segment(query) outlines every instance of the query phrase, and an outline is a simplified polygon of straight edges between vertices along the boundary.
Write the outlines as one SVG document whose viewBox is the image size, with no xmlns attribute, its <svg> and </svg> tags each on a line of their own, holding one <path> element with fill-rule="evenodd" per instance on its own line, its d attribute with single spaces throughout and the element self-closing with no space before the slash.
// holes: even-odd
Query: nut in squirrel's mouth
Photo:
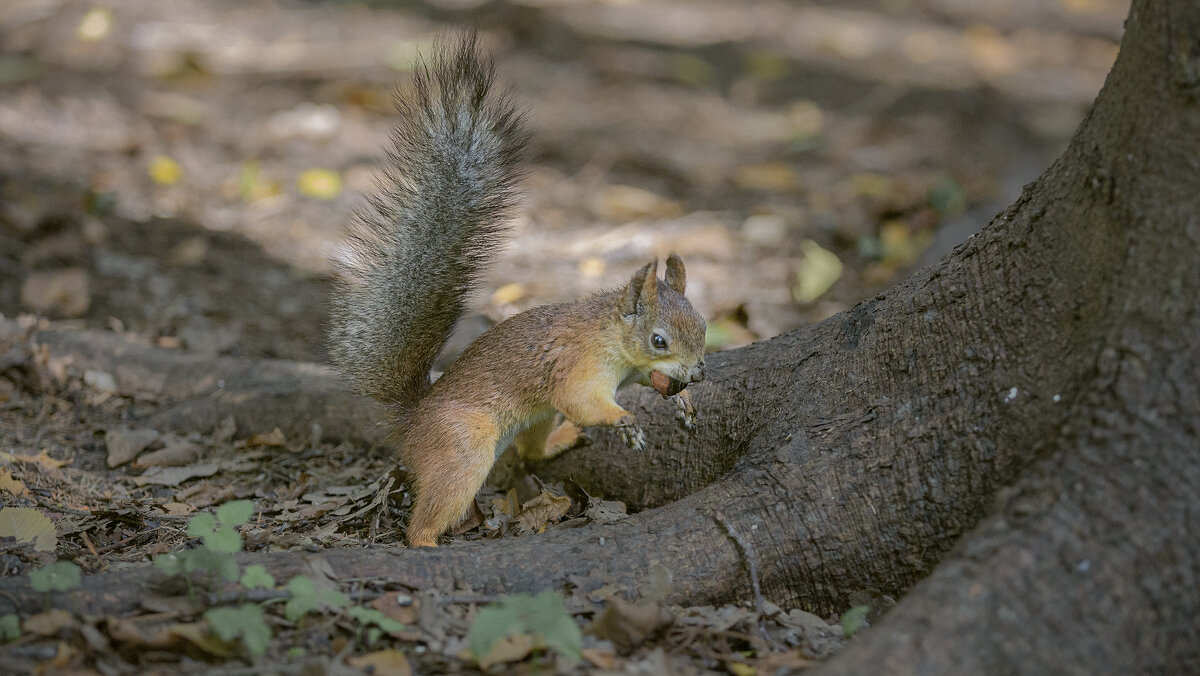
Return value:
<svg viewBox="0 0 1200 676">
<path fill-rule="evenodd" d="M 655 370 L 650 372 L 649 377 L 652 387 L 665 398 L 675 395 L 684 390 L 687 385 L 684 381 L 677 380 L 659 371 Z"/>
</svg>

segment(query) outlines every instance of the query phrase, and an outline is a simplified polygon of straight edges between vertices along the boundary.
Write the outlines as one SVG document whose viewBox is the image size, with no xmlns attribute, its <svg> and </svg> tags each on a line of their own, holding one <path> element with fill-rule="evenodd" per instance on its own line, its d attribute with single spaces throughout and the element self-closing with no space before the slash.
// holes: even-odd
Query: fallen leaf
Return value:
<svg viewBox="0 0 1200 676">
<path fill-rule="evenodd" d="M 419 613 L 419 601 L 410 595 L 399 592 L 389 592 L 369 603 L 370 607 L 379 611 L 389 618 L 402 624 L 409 625 L 417 624 Z"/>
<path fill-rule="evenodd" d="M 114 377 L 108 372 L 91 369 L 84 371 L 83 381 L 85 384 L 101 392 L 111 394 L 118 392 L 118 387 Z"/>
<path fill-rule="evenodd" d="M 28 490 L 23 482 L 13 477 L 7 468 L 0 468 L 0 490 L 6 491 L 15 496 L 22 496 L 28 494 Z"/>
<path fill-rule="evenodd" d="M 57 545 L 57 539 L 53 522 L 39 511 L 31 508 L 11 507 L 4 507 L 0 512 L 0 537 L 15 537 L 18 543 L 28 542 L 33 544 L 33 548 L 38 551 L 53 551 Z"/>
<path fill-rule="evenodd" d="M 614 670 L 616 663 L 616 654 L 610 650 L 595 648 L 585 648 L 580 651 L 582 657 L 596 667 L 606 670 Z"/>
<path fill-rule="evenodd" d="M 153 429 L 133 430 L 122 428 L 115 428 L 105 431 L 105 443 L 108 451 L 107 462 L 108 467 L 115 467 L 134 459 L 147 447 L 159 438 L 159 433 Z"/>
<path fill-rule="evenodd" d="M 139 477 L 133 477 L 133 481 L 140 486 L 150 484 L 156 485 L 175 486 L 189 479 L 214 475 L 221 469 L 221 465 L 214 461 L 210 461 L 179 467 L 152 467 Z"/>
<path fill-rule="evenodd" d="M 310 169 L 303 172 L 298 179 L 297 188 L 305 196 L 326 200 L 332 199 L 341 193 L 342 186 L 341 177 L 337 172 L 325 169 Z"/>
<path fill-rule="evenodd" d="M 477 661 L 480 667 L 485 670 L 494 665 L 504 663 L 516 662 L 522 660 L 529 655 L 535 645 L 533 636 L 526 634 L 516 634 L 502 637 L 493 642 L 487 653 Z"/>
<path fill-rule="evenodd" d="M 46 470 L 55 470 L 70 463 L 70 460 L 58 460 L 52 457 L 43 449 L 37 456 L 19 455 L 13 455 L 14 460 L 28 463 L 35 464 Z"/>
<path fill-rule="evenodd" d="M 68 267 L 63 269 L 36 271 L 28 274 L 21 285 L 20 298 L 22 306 L 38 313 L 68 318 L 79 317 L 85 314 L 90 306 L 89 276 L 85 269 L 77 267 Z"/>
<path fill-rule="evenodd" d="M 654 603 L 644 604 L 633 604 L 615 596 L 600 617 L 593 621 L 585 631 L 595 636 L 611 641 L 621 654 L 627 654 L 655 635 L 664 630 L 674 622 L 674 616 L 667 610 Z"/>
<path fill-rule="evenodd" d="M 836 254 L 822 247 L 811 239 L 805 239 L 800 244 L 804 257 L 792 291 L 795 301 L 802 303 L 811 303 L 830 289 L 842 274 L 843 266 Z"/>
<path fill-rule="evenodd" d="M 163 448 L 144 454 L 136 459 L 133 466 L 137 468 L 147 468 L 157 466 L 181 466 L 186 465 L 198 459 L 203 454 L 204 448 L 198 444 L 182 440 L 176 440 Z"/>
<path fill-rule="evenodd" d="M 264 434 L 256 434 L 252 435 L 245 441 L 245 445 L 249 447 L 257 446 L 282 447 L 286 446 L 286 439 L 280 428 L 276 427 L 271 432 Z"/>
<path fill-rule="evenodd" d="M 71 613 L 60 609 L 54 609 L 36 614 L 24 620 L 24 629 L 39 636 L 51 636 L 57 634 L 60 630 L 74 627 L 79 623 Z"/>
<path fill-rule="evenodd" d="M 159 155 L 152 159 L 148 169 L 148 173 L 153 181 L 162 185 L 172 185 L 178 182 L 183 176 L 183 171 L 181 166 L 174 160 L 167 156 Z"/>
<path fill-rule="evenodd" d="M 733 176 L 734 183 L 739 187 L 744 189 L 771 192 L 788 192 L 800 187 L 800 177 L 795 168 L 789 164 L 779 163 L 765 163 L 763 164 L 743 166 L 737 169 Z"/>
<path fill-rule="evenodd" d="M 530 530 L 537 532 L 542 530 L 548 523 L 557 521 L 567 514 L 571 506 L 571 501 L 569 497 L 555 495 L 548 492 L 542 492 L 541 494 L 523 504 L 521 512 L 516 516 L 518 522 Z"/>
<path fill-rule="evenodd" d="M 404 654 L 397 650 L 382 650 L 359 656 L 352 656 L 347 658 L 346 663 L 350 666 L 367 672 L 376 676 L 408 676 L 413 672 Z"/>
</svg>

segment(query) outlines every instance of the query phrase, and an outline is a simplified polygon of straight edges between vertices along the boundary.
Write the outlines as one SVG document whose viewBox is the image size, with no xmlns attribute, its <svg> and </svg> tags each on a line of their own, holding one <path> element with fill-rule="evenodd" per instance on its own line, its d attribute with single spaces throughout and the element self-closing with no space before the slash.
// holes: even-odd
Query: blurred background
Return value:
<svg viewBox="0 0 1200 676">
<path fill-rule="evenodd" d="M 395 89 L 437 38 L 474 25 L 499 65 L 500 78 L 530 110 L 534 158 L 513 243 L 491 274 L 479 311 L 492 322 L 522 309 L 620 283 L 648 258 L 678 251 L 689 265 L 689 296 L 710 321 L 713 348 L 740 345 L 822 319 L 880 291 L 948 252 L 1012 201 L 1063 149 L 1115 58 L 1129 0 L 852 0 L 844 2 L 693 0 L 540 0 L 401 2 L 4 0 L 0 5 L 0 314 L 30 313 L 138 335 L 157 344 L 211 353 L 321 360 L 328 256 L 362 193 L 370 190 L 387 136 Z"/>
</svg>

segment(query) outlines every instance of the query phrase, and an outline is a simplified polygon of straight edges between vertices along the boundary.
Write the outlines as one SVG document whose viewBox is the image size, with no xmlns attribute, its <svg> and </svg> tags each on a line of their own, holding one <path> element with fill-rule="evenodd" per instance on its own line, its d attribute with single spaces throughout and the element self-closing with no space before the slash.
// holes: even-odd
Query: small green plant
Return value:
<svg viewBox="0 0 1200 676">
<path fill-rule="evenodd" d="M 468 633 L 468 645 L 473 656 L 482 663 L 488 661 L 489 654 L 498 641 L 506 637 L 523 634 L 533 637 L 533 648 L 552 648 L 571 660 L 580 660 L 582 645 L 582 635 L 572 616 L 566 611 L 562 600 L 555 592 L 547 590 L 536 596 L 524 594 L 513 595 L 480 610 Z"/>
<path fill-rule="evenodd" d="M 30 572 L 30 583 L 34 591 L 45 593 L 45 606 L 48 611 L 50 607 L 50 596 L 52 592 L 65 592 L 79 587 L 81 583 L 81 568 L 76 564 L 69 561 L 60 561 Z"/>
<path fill-rule="evenodd" d="M 299 623 L 306 614 L 326 608 L 333 609 L 345 608 L 350 602 L 349 598 L 342 592 L 329 589 L 318 589 L 313 581 L 306 576 L 297 576 L 290 579 L 285 588 L 291 595 L 285 605 L 284 614 L 287 619 L 294 623 Z"/>
<path fill-rule="evenodd" d="M 275 580 L 266 570 L 264 566 L 256 564 L 247 567 L 241 576 L 240 583 L 245 589 L 253 589 L 257 588 L 268 589 L 273 588 L 275 584 Z"/>
<path fill-rule="evenodd" d="M 201 539 L 202 546 L 188 550 L 166 554 L 155 559 L 155 566 L 165 574 L 173 576 L 183 574 L 188 585 L 189 595 L 193 595 L 191 573 L 203 571 L 231 582 L 238 581 L 240 572 L 234 555 L 243 548 L 241 538 L 235 528 L 249 521 L 253 511 L 253 502 L 246 500 L 238 500 L 223 504 L 216 510 L 216 514 L 200 513 L 188 521 L 187 534 Z"/>
<path fill-rule="evenodd" d="M 404 628 L 403 624 L 387 616 L 378 610 L 361 606 L 355 606 L 348 609 L 347 613 L 359 623 L 358 637 L 360 642 L 368 646 L 373 644 L 385 633 L 392 633 L 400 631 Z M 364 629 L 366 636 L 363 642 Z"/>
<path fill-rule="evenodd" d="M 852 607 L 843 614 L 841 618 L 841 624 L 844 636 L 849 637 L 863 628 L 867 626 L 866 617 L 870 609 L 869 606 L 863 605 Z"/>
<path fill-rule="evenodd" d="M 0 640 L 7 642 L 12 641 L 20 636 L 20 623 L 18 615 L 11 613 L 0 615 Z"/>
<path fill-rule="evenodd" d="M 262 607 L 257 604 L 244 604 L 237 607 L 222 607 L 209 609 L 203 613 L 210 631 L 223 641 L 230 642 L 240 637 L 242 646 L 253 660 L 260 658 L 268 649 L 272 634 L 271 628 L 264 620 Z"/>
</svg>

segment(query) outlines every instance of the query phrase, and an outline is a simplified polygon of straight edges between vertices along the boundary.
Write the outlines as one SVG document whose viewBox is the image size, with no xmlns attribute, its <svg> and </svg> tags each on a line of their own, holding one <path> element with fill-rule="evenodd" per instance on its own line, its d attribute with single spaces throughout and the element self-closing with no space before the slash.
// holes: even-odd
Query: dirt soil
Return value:
<svg viewBox="0 0 1200 676">
<path fill-rule="evenodd" d="M 289 438 L 272 429 L 240 430 L 236 420 L 178 435 L 138 424 L 161 405 L 151 393 L 119 389 L 110 374 L 54 361 L 29 338 L 40 328 L 97 329 L 160 348 L 193 354 L 321 362 L 329 255 L 362 193 L 370 190 L 387 133 L 394 89 L 434 39 L 468 23 L 479 26 L 503 80 L 529 108 L 535 155 L 512 245 L 487 277 L 488 293 L 449 352 L 491 323 L 524 309 L 618 284 L 648 259 L 677 251 L 688 263 L 689 298 L 710 321 L 710 349 L 731 349 L 835 314 L 937 259 L 1007 205 L 1063 148 L 1114 60 L 1127 3 L 1116 0 L 907 0 L 737 3 L 703 0 L 362 3 L 7 0 L 0 9 L 0 500 L 5 507 L 35 508 L 52 522 L 57 542 L 45 552 L 18 538 L 0 538 L 0 575 L 16 575 L 65 559 L 92 573 L 198 546 L 188 520 L 233 499 L 253 500 L 254 517 L 239 530 L 245 550 L 396 546 L 410 500 L 391 451 L 323 437 Z M 820 618 L 761 599 L 727 607 L 660 608 L 666 577 L 648 580 L 639 606 L 621 606 L 598 586 L 567 596 L 565 610 L 585 629 L 582 659 L 572 662 L 544 645 L 520 646 L 491 670 L 648 673 L 788 673 L 824 659 L 848 641 L 840 617 Z M 342 591 L 405 625 L 370 640 L 346 613 L 331 610 L 294 623 L 266 605 L 273 638 L 263 661 L 272 671 L 403 673 L 400 662 L 423 674 L 479 668 L 466 636 L 490 599 L 463 589 L 391 589 L 377 580 L 342 581 Z M 172 604 L 148 596 L 144 614 L 131 618 L 23 617 L 20 637 L 0 648 L 6 670 L 70 669 L 90 673 L 260 672 L 207 632 L 194 602 Z M 486 489 L 457 539 L 517 537 L 624 516 L 625 505 L 530 477 L 511 490 Z M 892 601 L 862 598 L 868 626 Z M 368 652 L 389 663 L 355 662 Z"/>
</svg>

